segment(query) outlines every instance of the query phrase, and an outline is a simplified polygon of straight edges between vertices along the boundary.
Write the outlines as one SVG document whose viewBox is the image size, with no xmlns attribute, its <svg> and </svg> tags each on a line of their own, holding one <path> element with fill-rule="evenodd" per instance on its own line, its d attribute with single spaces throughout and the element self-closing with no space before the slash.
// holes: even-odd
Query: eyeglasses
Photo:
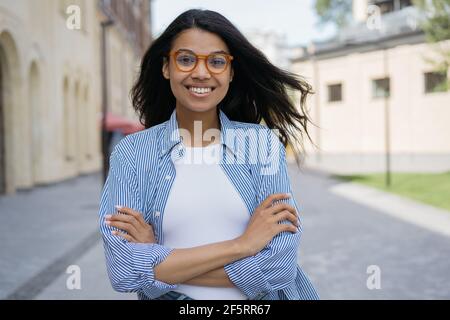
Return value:
<svg viewBox="0 0 450 320">
<path fill-rule="evenodd" d="M 219 74 L 225 71 L 233 59 L 233 56 L 225 53 L 214 53 L 207 55 L 198 55 L 190 51 L 180 50 L 175 52 L 170 52 L 169 55 L 174 58 L 175 64 L 178 70 L 182 72 L 190 72 L 195 69 L 200 59 L 205 60 L 206 67 L 209 72 L 213 74 Z"/>
</svg>

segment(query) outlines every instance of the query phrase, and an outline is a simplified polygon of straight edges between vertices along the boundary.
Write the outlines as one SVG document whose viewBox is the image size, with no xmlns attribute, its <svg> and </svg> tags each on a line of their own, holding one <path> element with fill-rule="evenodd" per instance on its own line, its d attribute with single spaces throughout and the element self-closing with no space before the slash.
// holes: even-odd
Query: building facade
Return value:
<svg viewBox="0 0 450 320">
<path fill-rule="evenodd" d="M 23 1 L 5 0 L 0 3 L 0 194 L 14 192 L 19 189 L 26 189 L 41 184 L 47 184 L 98 171 L 101 167 L 100 126 L 102 97 L 101 76 L 101 22 L 112 17 L 116 23 L 107 32 L 107 46 L 108 92 L 111 104 L 110 109 L 119 114 L 131 116 L 128 94 L 142 52 L 150 41 L 149 12 L 149 1 L 121 1 L 57 0 Z M 105 12 L 105 7 L 114 8 Z"/>
<path fill-rule="evenodd" d="M 291 62 L 291 58 L 293 58 L 296 51 L 298 51 L 298 47 L 289 47 L 287 44 L 287 40 L 286 35 L 280 34 L 273 31 L 269 31 L 256 30 L 249 32 L 245 33 L 246 38 L 267 57 L 270 62 L 274 64 L 278 67 L 284 69 L 289 69 Z"/>
<path fill-rule="evenodd" d="M 448 87 L 448 72 L 439 72 L 434 65 L 440 58 L 434 46 L 426 43 L 424 35 L 418 27 L 419 12 L 407 1 L 356 1 L 354 8 L 355 23 L 343 30 L 333 39 L 320 43 L 314 43 L 305 49 L 303 54 L 295 59 L 293 66 L 294 72 L 305 77 L 313 86 L 316 93 L 307 101 L 314 125 L 310 130 L 316 147 L 308 144 L 306 162 L 309 166 L 340 173 L 377 172 L 385 170 L 389 162 L 391 171 L 443 171 L 450 170 L 450 94 Z M 450 41 L 440 43 L 440 47 L 450 51 Z"/>
</svg>

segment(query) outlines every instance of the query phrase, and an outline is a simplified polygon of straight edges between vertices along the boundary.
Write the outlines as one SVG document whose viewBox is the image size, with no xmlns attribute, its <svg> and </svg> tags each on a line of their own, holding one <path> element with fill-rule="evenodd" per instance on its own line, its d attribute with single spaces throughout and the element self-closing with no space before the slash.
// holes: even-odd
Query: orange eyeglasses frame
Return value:
<svg viewBox="0 0 450 320">
<path fill-rule="evenodd" d="M 178 71 L 183 72 L 192 72 L 197 66 L 200 60 L 204 60 L 205 61 L 205 65 L 208 71 L 213 74 L 220 74 L 227 70 L 231 62 L 234 58 L 234 57 L 226 53 L 220 52 L 216 53 L 212 53 L 208 55 L 200 55 L 195 53 L 191 51 L 183 50 L 179 50 L 181 51 L 173 51 L 169 53 L 169 57 L 171 57 L 174 59 L 175 65 Z M 196 62 L 190 70 L 181 70 L 176 61 L 177 54 L 186 53 L 193 54 L 196 58 Z M 214 72 L 209 69 L 207 61 L 210 56 L 214 56 L 215 55 L 220 55 L 224 56 L 227 62 L 227 64 L 223 70 L 219 72 Z"/>
</svg>

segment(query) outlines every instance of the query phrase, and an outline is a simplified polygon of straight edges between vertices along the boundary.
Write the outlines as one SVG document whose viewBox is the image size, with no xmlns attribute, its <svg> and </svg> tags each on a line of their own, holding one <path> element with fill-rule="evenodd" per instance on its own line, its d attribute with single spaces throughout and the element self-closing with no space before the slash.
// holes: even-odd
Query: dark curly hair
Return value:
<svg viewBox="0 0 450 320">
<path fill-rule="evenodd" d="M 219 13 L 208 10 L 191 9 L 178 16 L 167 28 L 150 46 L 143 58 L 138 78 L 133 87 L 131 93 L 134 108 L 139 115 L 141 122 L 147 129 L 168 120 L 176 105 L 174 96 L 171 90 L 169 80 L 164 78 L 162 72 L 163 60 L 170 52 L 173 42 L 179 33 L 189 28 L 198 28 L 216 34 L 225 42 L 234 58 L 232 65 L 234 72 L 233 80 L 225 97 L 217 106 L 232 120 L 250 123 L 259 123 L 263 120 L 266 126 L 272 129 L 278 129 L 280 142 L 285 146 L 289 145 L 294 149 L 296 161 L 300 165 L 301 156 L 304 150 L 303 141 L 305 137 L 312 141 L 307 129 L 307 125 L 310 121 L 305 105 L 307 96 L 312 93 L 312 88 L 304 79 L 294 74 L 276 67 L 267 59 L 263 53 L 253 46 L 231 22 Z M 300 91 L 300 109 L 296 108 L 287 90 Z"/>
</svg>

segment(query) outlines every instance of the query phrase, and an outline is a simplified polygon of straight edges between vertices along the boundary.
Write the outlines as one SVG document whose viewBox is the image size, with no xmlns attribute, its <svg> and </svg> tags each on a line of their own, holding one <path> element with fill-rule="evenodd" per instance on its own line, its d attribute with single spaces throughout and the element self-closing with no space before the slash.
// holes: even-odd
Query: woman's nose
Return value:
<svg viewBox="0 0 450 320">
<path fill-rule="evenodd" d="M 195 78 L 204 79 L 208 79 L 212 76 L 211 75 L 209 71 L 206 66 L 206 60 L 204 59 L 200 59 L 197 64 L 195 68 L 192 72 L 192 77 Z"/>
</svg>

